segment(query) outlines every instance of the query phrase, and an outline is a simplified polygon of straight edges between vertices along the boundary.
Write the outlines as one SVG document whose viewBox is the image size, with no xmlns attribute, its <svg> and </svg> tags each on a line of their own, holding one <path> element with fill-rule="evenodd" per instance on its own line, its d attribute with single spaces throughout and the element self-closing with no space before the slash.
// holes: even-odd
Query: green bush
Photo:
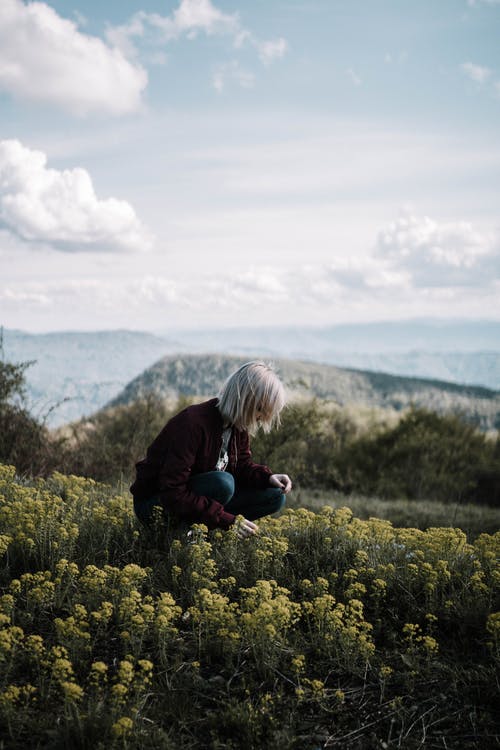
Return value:
<svg viewBox="0 0 500 750">
<path fill-rule="evenodd" d="M 98 481 L 116 482 L 122 480 L 128 483 L 134 476 L 134 465 L 145 453 L 147 448 L 171 416 L 187 404 L 184 400 L 178 402 L 175 406 L 169 405 L 159 397 L 152 394 L 131 404 L 103 410 L 89 419 L 72 425 L 67 441 L 60 469 L 65 472 L 93 478 Z"/>
<path fill-rule="evenodd" d="M 353 440 L 357 430 L 354 420 L 344 411 L 330 404 L 315 399 L 307 402 L 292 403 L 283 411 L 280 429 L 265 434 L 261 431 L 252 439 L 252 451 L 255 461 L 271 465 L 274 471 L 287 472 L 293 479 L 295 486 L 339 488 L 342 483 L 338 458 L 347 445 Z"/>
<path fill-rule="evenodd" d="M 500 477 L 500 466 L 498 460 L 498 445 L 457 416 L 437 414 L 426 410 L 413 408 L 401 420 L 397 426 L 373 437 L 369 435 L 357 439 L 339 456 L 340 470 L 344 478 L 344 489 L 385 498 L 403 497 L 411 499 L 431 498 L 446 501 L 461 501 L 479 498 L 480 477 L 487 470 Z M 499 497 L 492 496 L 480 498 L 493 504 L 499 501 Z"/>
<path fill-rule="evenodd" d="M 320 488 L 389 498 L 432 499 L 450 502 L 477 501 L 493 505 L 500 505 L 500 441 L 491 440 L 458 416 L 442 415 L 422 409 L 413 408 L 404 415 L 394 427 L 371 421 L 362 425 L 346 410 L 324 402 L 314 400 L 291 405 L 284 411 L 281 428 L 268 434 L 258 433 L 252 442 L 254 458 L 271 466 L 274 470 L 288 472 L 293 478 L 295 487 Z"/>
</svg>

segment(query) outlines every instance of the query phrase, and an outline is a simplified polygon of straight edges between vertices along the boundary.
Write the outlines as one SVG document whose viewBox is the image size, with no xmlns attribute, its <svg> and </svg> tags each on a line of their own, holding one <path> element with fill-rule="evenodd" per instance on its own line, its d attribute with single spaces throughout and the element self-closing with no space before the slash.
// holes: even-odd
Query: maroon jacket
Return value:
<svg viewBox="0 0 500 750">
<path fill-rule="evenodd" d="M 209 528 L 229 528 L 236 516 L 225 511 L 223 505 L 214 499 L 197 495 L 188 489 L 188 481 L 191 475 L 215 470 L 222 442 L 223 420 L 217 406 L 218 400 L 215 398 L 205 402 L 187 407 L 167 422 L 165 426 L 149 447 L 145 458 L 136 464 L 137 476 L 130 489 L 136 501 L 145 500 L 158 493 L 162 506 L 187 521 L 204 523 Z M 251 461 L 248 432 L 234 428 L 228 448 L 229 463 L 227 469 L 241 485 L 263 489 L 269 486 L 269 478 L 273 472 L 266 466 L 257 464 Z"/>
</svg>

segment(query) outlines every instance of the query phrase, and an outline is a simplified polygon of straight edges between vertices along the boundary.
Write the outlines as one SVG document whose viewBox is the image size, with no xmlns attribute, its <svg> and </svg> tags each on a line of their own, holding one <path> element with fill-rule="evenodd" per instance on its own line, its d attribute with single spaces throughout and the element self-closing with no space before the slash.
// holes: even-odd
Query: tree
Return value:
<svg viewBox="0 0 500 750">
<path fill-rule="evenodd" d="M 0 462 L 14 465 L 20 474 L 34 476 L 32 475 L 46 474 L 53 469 L 56 455 L 49 433 L 45 425 L 32 416 L 25 406 L 26 394 L 25 370 L 34 362 L 12 363 L 5 361 L 3 345 L 3 329 L 0 329 Z"/>
</svg>

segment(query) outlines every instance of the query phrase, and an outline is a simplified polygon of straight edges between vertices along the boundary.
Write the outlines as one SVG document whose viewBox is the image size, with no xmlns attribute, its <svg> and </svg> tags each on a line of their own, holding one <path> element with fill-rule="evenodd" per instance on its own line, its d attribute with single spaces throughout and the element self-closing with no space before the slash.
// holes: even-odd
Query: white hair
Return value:
<svg viewBox="0 0 500 750">
<path fill-rule="evenodd" d="M 286 397 L 283 385 L 272 367 L 260 361 L 251 361 L 243 365 L 228 378 L 221 390 L 218 397 L 218 407 L 225 422 L 254 434 L 260 425 L 266 433 L 273 427 L 279 425 L 279 415 L 286 402 Z"/>
</svg>

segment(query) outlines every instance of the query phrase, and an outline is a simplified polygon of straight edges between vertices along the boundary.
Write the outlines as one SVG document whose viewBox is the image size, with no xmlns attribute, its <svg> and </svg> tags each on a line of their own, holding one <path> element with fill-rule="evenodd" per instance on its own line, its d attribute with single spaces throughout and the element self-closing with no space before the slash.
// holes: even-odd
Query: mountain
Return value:
<svg viewBox="0 0 500 750">
<path fill-rule="evenodd" d="M 225 329 L 176 331 L 174 337 L 183 344 L 178 351 L 201 352 L 223 351 L 229 354 L 306 360 L 365 370 L 379 371 L 402 376 L 428 378 L 484 386 L 495 390 L 500 388 L 500 323 L 493 321 L 411 320 L 392 322 L 308 327 L 229 328 Z"/>
<path fill-rule="evenodd" d="M 179 344 L 144 332 L 123 331 L 87 332 L 65 332 L 41 334 L 31 334 L 15 330 L 3 330 L 3 354 L 8 361 L 16 362 L 35 361 L 26 371 L 29 408 L 35 414 L 46 419 L 48 425 L 54 426 L 78 419 L 97 410 L 122 390 L 130 380 L 167 352 L 178 350 Z"/>
<path fill-rule="evenodd" d="M 333 400 L 341 405 L 356 404 L 374 407 L 402 409 L 413 404 L 443 413 L 460 413 L 483 430 L 500 429 L 500 392 L 477 386 L 466 386 L 435 380 L 416 378 L 408 378 L 358 370 L 340 368 L 331 365 L 275 358 L 274 363 L 288 390 L 295 396 L 314 396 Z M 214 396 L 228 375 L 245 362 L 248 358 L 216 354 L 206 355 L 182 355 L 165 356 L 131 381 L 121 393 L 110 402 L 109 406 L 129 403 L 151 392 L 169 399 L 181 395 Z"/>
<path fill-rule="evenodd" d="M 303 358 L 336 363 L 330 358 L 345 354 L 380 355 L 413 352 L 433 352 L 437 355 L 454 352 L 464 353 L 491 352 L 500 353 L 500 322 L 489 320 L 480 321 L 429 319 L 412 319 L 414 320 L 343 324 L 324 326 L 303 326 L 229 327 L 224 329 L 169 331 L 168 335 L 179 340 L 184 351 L 227 351 L 244 354 L 250 351 L 282 356 L 290 359 Z"/>
<path fill-rule="evenodd" d="M 62 332 L 35 334 L 14 330 L 3 330 L 4 357 L 13 362 L 36 361 L 26 372 L 29 405 L 34 414 L 46 418 L 48 426 L 56 426 L 93 413 L 120 393 L 129 381 L 162 357 L 169 354 L 222 352 L 243 357 L 271 359 L 280 358 L 304 360 L 363 370 L 482 386 L 495 390 L 500 389 L 500 323 L 493 321 L 410 320 L 395 322 L 307 327 L 285 327 L 170 330 L 163 335 L 123 330 L 95 332 Z"/>
</svg>

